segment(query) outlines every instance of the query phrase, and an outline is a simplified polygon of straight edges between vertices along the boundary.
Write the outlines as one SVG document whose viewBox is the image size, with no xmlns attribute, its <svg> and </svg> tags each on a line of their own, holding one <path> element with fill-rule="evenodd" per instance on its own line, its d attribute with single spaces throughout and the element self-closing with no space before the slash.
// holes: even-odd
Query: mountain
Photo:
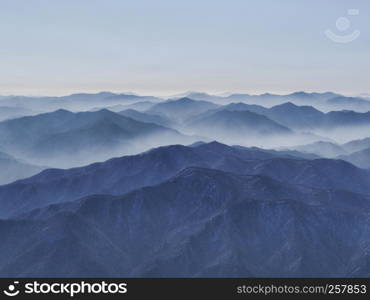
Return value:
<svg viewBox="0 0 370 300">
<path fill-rule="evenodd" d="M 318 109 L 323 111 L 344 110 L 352 110 L 358 112 L 366 112 L 370 110 L 370 102 L 358 97 L 349 97 L 334 93 L 330 92 L 320 93 L 312 93 L 298 92 L 286 96 L 294 103 L 300 105 L 308 105 L 313 106 Z"/>
<path fill-rule="evenodd" d="M 231 94 L 230 96 L 226 97 L 224 101 L 234 102 L 237 101 L 237 102 L 241 101 L 250 104 L 254 104 L 261 105 L 269 107 L 283 104 L 287 102 L 293 102 L 294 104 L 301 105 L 313 106 L 319 109 L 329 107 L 326 103 L 329 99 L 340 96 L 340 95 L 331 92 L 321 93 L 294 92 L 290 94 L 282 95 L 267 93 L 262 94 L 258 95 L 238 94 Z"/>
<path fill-rule="evenodd" d="M 363 150 L 351 153 L 352 154 L 338 156 L 337 158 L 340 159 L 347 161 L 361 168 L 370 168 L 370 148 L 368 148 Z"/>
<path fill-rule="evenodd" d="M 266 116 L 288 127 L 296 129 L 315 129 L 319 128 L 324 129 L 328 128 L 328 129 L 358 126 L 370 126 L 370 112 L 364 113 L 344 110 L 338 111 L 331 111 L 327 113 L 324 113 L 310 106 L 298 106 L 292 103 L 284 103 L 284 104 L 273 107 L 262 113 Z"/>
<path fill-rule="evenodd" d="M 199 114 L 208 110 L 216 108 L 218 106 L 215 104 L 210 102 L 193 100 L 189 98 L 182 98 L 177 100 L 171 100 L 156 104 L 148 110 L 146 112 L 150 113 L 159 114 L 164 116 L 172 120 L 177 121 L 179 120 L 182 121 L 194 115 Z"/>
<path fill-rule="evenodd" d="M 187 132 L 197 133 L 199 135 L 203 135 L 215 139 L 223 141 L 235 142 L 237 143 L 244 139 L 255 137 L 285 135 L 293 134 L 291 130 L 271 120 L 264 116 L 248 111 L 236 111 L 222 110 L 205 117 L 200 117 L 187 124 Z"/>
<path fill-rule="evenodd" d="M 346 111 L 342 110 L 344 111 L 333 111 L 326 114 L 326 121 L 325 119 L 326 124 L 325 125 L 329 127 L 333 127 L 358 126 L 369 126 L 370 124 L 370 112 L 362 113 L 360 113 L 352 111 Z"/>
<path fill-rule="evenodd" d="M 102 110 L 94 112 L 86 112 L 74 113 L 64 110 L 59 110 L 54 112 L 0 122 L 0 141 L 5 151 L 28 161 L 41 165 L 68 167 L 85 164 L 132 152 L 139 152 L 162 144 L 187 141 L 186 137 L 175 131 L 155 124 L 139 122 L 107 110 Z"/>
<path fill-rule="evenodd" d="M 285 95 L 281 95 L 265 93 L 260 95 L 238 94 L 231 94 L 227 96 L 212 95 L 205 93 L 193 92 L 189 92 L 173 97 L 177 100 L 169 100 L 168 102 L 180 100 L 185 98 L 202 101 L 210 103 L 225 104 L 236 102 L 241 102 L 253 105 L 261 105 L 267 107 L 279 105 L 289 102 L 299 105 L 311 106 L 323 111 L 342 110 L 351 110 L 359 112 L 365 112 L 370 111 L 370 101 L 360 97 L 348 97 L 330 92 L 322 93 L 314 93 L 298 92 Z M 90 110 L 97 108 L 105 108 L 117 105 L 132 104 L 139 102 L 146 103 L 144 102 L 161 103 L 163 99 L 151 96 L 141 96 L 129 93 L 123 94 L 119 94 L 108 92 L 101 92 L 94 94 L 82 93 L 59 97 L 38 97 L 16 96 L 6 96 L 0 97 L 0 106 L 15 107 L 28 110 L 44 112 L 48 112 L 60 109 L 65 109 L 73 111 Z M 139 107 L 128 107 L 139 111 Z M 146 109 L 150 108 L 147 105 Z"/>
<path fill-rule="evenodd" d="M 149 123 L 153 123 L 158 125 L 167 127 L 171 127 L 175 124 L 172 123 L 174 122 L 167 118 L 167 117 L 155 114 L 151 114 L 137 111 L 133 109 L 128 109 L 118 112 L 119 114 L 133 119 L 142 122 Z"/>
<path fill-rule="evenodd" d="M 296 101 L 303 101 L 308 99 L 310 101 L 315 101 L 312 99 L 315 99 L 317 101 L 327 101 L 336 97 L 342 96 L 336 93 L 330 92 L 325 92 L 321 93 L 313 92 L 310 93 L 302 91 L 298 91 L 300 92 L 296 92 L 286 95 L 289 97 L 293 100 Z"/>
<path fill-rule="evenodd" d="M 205 93 L 199 92 L 189 92 L 181 94 L 176 96 L 176 98 L 183 97 L 187 97 L 196 100 L 211 101 L 211 102 L 227 104 L 227 103 L 240 102 L 250 104 L 254 104 L 266 106 L 270 106 L 279 105 L 288 102 L 293 102 L 298 105 L 309 105 L 315 106 L 328 107 L 327 101 L 333 98 L 342 97 L 347 98 L 347 97 L 334 93 L 330 92 L 318 93 L 315 92 L 311 93 L 301 91 L 283 95 L 276 94 L 266 93 L 258 95 L 254 95 L 243 93 L 233 93 L 222 96 L 218 95 L 213 95 Z"/>
<path fill-rule="evenodd" d="M 36 114 L 36 112 L 26 109 L 19 107 L 4 106 L 0 106 L 0 121 L 11 119 L 24 116 Z"/>
<path fill-rule="evenodd" d="M 118 105 L 111 107 L 107 108 L 110 110 L 117 112 L 124 110 L 131 109 L 138 111 L 143 112 L 149 109 L 153 106 L 155 105 L 155 103 L 148 101 L 144 101 L 140 102 L 136 102 L 131 104 L 125 105 Z"/>
<path fill-rule="evenodd" d="M 229 101 L 229 103 L 236 102 L 242 102 L 253 105 L 260 105 L 268 107 L 271 106 L 281 104 L 281 103 L 289 101 L 289 98 L 288 98 L 284 96 L 271 94 L 267 93 L 259 95 L 252 95 L 240 93 L 236 94 L 232 94 L 224 99 L 227 101 Z"/>
<path fill-rule="evenodd" d="M 0 221 L 0 233 L 3 241 L 0 250 L 0 276 L 5 277 L 317 277 L 334 277 L 369 276 L 369 270 L 362 268 L 369 259 L 368 249 L 370 197 L 339 190 L 323 190 L 285 183 L 263 176 L 240 175 L 203 168 L 187 168 L 167 181 L 155 186 L 143 188 L 123 196 L 95 195 L 73 202 L 50 206 L 13 219 Z"/>
<path fill-rule="evenodd" d="M 267 115 L 269 110 L 269 109 L 259 105 L 253 105 L 247 104 L 240 102 L 236 103 L 232 103 L 225 105 L 218 106 L 217 108 L 211 109 L 201 113 L 195 115 L 188 118 L 185 123 L 191 123 L 191 122 L 199 120 L 203 118 L 208 117 L 217 112 L 224 111 L 248 111 L 262 115 Z"/>
<path fill-rule="evenodd" d="M 105 98 L 105 100 L 112 101 L 118 101 L 121 103 L 126 101 L 130 103 L 145 102 L 149 102 L 153 101 L 154 102 L 158 102 L 162 101 L 161 99 L 153 96 L 142 96 L 130 93 L 129 94 L 125 93 L 117 94 L 112 93 L 112 94 Z"/>
<path fill-rule="evenodd" d="M 84 93 L 74 94 L 66 96 L 56 97 L 38 97 L 16 96 L 11 96 L 0 98 L 0 106 L 16 107 L 31 110 L 43 112 L 48 112 L 60 109 L 65 109 L 74 111 L 89 110 L 99 107 L 105 107 L 122 104 L 131 104 L 137 102 L 160 102 L 162 99 L 150 96 L 141 96 L 130 94 L 117 94 L 109 92 L 101 92 L 96 94 Z"/>
<path fill-rule="evenodd" d="M 356 126 L 370 126 L 370 113 L 362 113 L 351 111 L 333 111 L 326 113 L 320 111 L 311 106 L 299 106 L 290 102 L 285 103 L 268 108 L 258 105 L 253 105 L 242 103 L 233 103 L 219 107 L 219 108 L 201 114 L 198 116 L 206 116 L 216 111 L 228 110 L 229 111 L 249 111 L 266 116 L 268 118 L 280 124 L 292 129 L 303 130 L 328 129 Z"/>
<path fill-rule="evenodd" d="M 270 160 L 261 161 L 253 164 L 253 174 L 261 174 L 281 181 L 313 187 L 325 189 L 340 189 L 363 194 L 369 194 L 370 188 L 364 186 L 369 184 L 369 171 L 358 168 L 349 163 L 342 160 L 326 159 L 305 160 L 272 159 Z M 341 177 L 337 175 L 341 173 Z"/>
<path fill-rule="evenodd" d="M 299 106 L 292 103 L 288 102 L 268 108 L 260 105 L 247 104 L 239 102 L 240 103 L 231 103 L 227 105 L 222 106 L 214 110 L 209 111 L 200 115 L 201 116 L 205 116 L 217 111 L 227 110 L 228 111 L 248 111 L 262 115 L 276 122 L 289 128 L 296 129 L 312 129 L 318 127 L 323 126 L 325 121 L 325 114 L 311 106 Z"/>
<path fill-rule="evenodd" d="M 152 107 L 155 103 L 147 101 L 142 101 L 144 102 L 137 102 L 130 104 L 118 104 L 111 106 L 101 105 L 103 106 L 96 107 L 90 110 L 91 111 L 98 111 L 104 109 L 105 109 L 118 113 L 121 111 L 130 109 L 135 110 L 141 112 L 147 110 Z"/>
<path fill-rule="evenodd" d="M 69 201 L 92 194 L 103 194 L 107 193 L 117 195 L 125 193 L 144 186 L 156 184 L 168 179 L 183 169 L 192 166 L 216 168 L 233 171 L 237 171 L 243 166 L 247 167 L 247 161 L 273 158 L 278 156 L 278 154 L 240 148 L 235 148 L 214 142 L 194 147 L 189 147 L 178 145 L 160 147 L 138 155 L 115 158 L 102 163 L 97 163 L 84 167 L 69 169 L 48 169 L 33 177 L 4 186 L 0 186 L 0 203 L 2 207 L 0 217 L 24 211 L 54 203 Z"/>
<path fill-rule="evenodd" d="M 231 103 L 222 107 L 218 108 L 218 111 L 224 110 L 233 111 L 250 111 L 259 114 L 264 115 L 268 113 L 269 109 L 265 107 L 259 105 L 247 104 L 240 102 L 236 103 Z"/>
<path fill-rule="evenodd" d="M 365 139 L 354 140 L 346 143 L 342 145 L 342 148 L 349 152 L 355 152 L 367 149 L 368 148 L 370 148 L 370 138 L 363 138 Z"/>
<path fill-rule="evenodd" d="M 338 157 L 336 156 L 347 154 L 348 152 L 340 146 L 331 142 L 319 141 L 314 143 L 303 145 L 292 147 L 290 148 L 305 153 L 313 153 L 322 157 L 331 158 Z"/>
<path fill-rule="evenodd" d="M 32 165 L 18 160 L 11 156 L 3 152 L 0 152 L 0 184 L 7 184 L 17 180 L 32 176 L 40 172 L 44 168 L 37 166 Z"/>
<path fill-rule="evenodd" d="M 323 124 L 324 114 L 320 111 L 316 109 L 311 106 L 298 106 L 290 102 L 279 105 L 275 106 L 269 109 L 266 113 L 267 116 L 273 120 L 277 121 L 281 124 L 290 128 L 298 128 L 311 129 Z"/>
<path fill-rule="evenodd" d="M 291 102 L 300 106 L 311 106 L 319 110 L 326 112 L 336 110 L 352 110 L 358 112 L 366 112 L 370 111 L 370 101 L 359 97 L 349 97 L 330 92 L 319 93 L 295 92 L 294 93 L 283 95 L 271 94 L 267 93 L 259 95 L 237 94 L 233 94 L 227 97 L 222 98 L 223 103 L 242 102 L 249 104 L 255 104 L 269 107 L 283 104 L 287 102 Z"/>
<path fill-rule="evenodd" d="M 233 146 L 236 147 L 241 148 L 263 152 L 271 154 L 276 156 L 276 157 L 297 158 L 310 160 L 315 159 L 317 159 L 321 158 L 320 156 L 312 153 L 304 152 L 305 151 L 300 152 L 296 150 L 282 149 L 277 150 L 269 149 L 264 149 L 256 147 L 251 147 Z"/>
<path fill-rule="evenodd" d="M 286 153 L 263 151 L 241 147 L 232 147 L 215 142 L 188 147 L 176 145 L 157 148 L 138 155 L 121 157 L 109 160 L 103 163 L 97 163 L 84 167 L 69 169 L 48 169 L 34 176 L 8 185 L 0 186 L 0 204 L 2 208 L 0 212 L 0 218 L 4 218 L 45 206 L 51 204 L 66 202 L 94 194 L 103 194 L 120 195 L 146 186 L 158 184 L 170 178 L 185 168 L 192 167 L 211 168 L 240 174 L 259 175 L 266 175 L 277 180 L 314 187 L 328 189 L 341 189 L 364 194 L 370 194 L 370 172 L 356 167 L 344 161 L 325 159 L 306 160 L 287 155 Z"/>
<path fill-rule="evenodd" d="M 290 102 L 285 103 L 268 108 L 258 105 L 253 105 L 241 103 L 232 103 L 222 107 L 218 110 L 232 110 L 243 111 L 247 110 L 255 113 L 263 115 L 276 122 L 287 127 L 294 129 L 311 129 L 320 126 L 324 125 L 325 114 L 311 106 L 299 106 L 294 104 Z"/>
<path fill-rule="evenodd" d="M 336 109 L 343 110 L 351 110 L 359 112 L 366 112 L 370 111 L 370 101 L 357 97 L 351 97 L 339 96 L 329 99 L 327 102 L 330 106 L 332 110 Z"/>
<path fill-rule="evenodd" d="M 177 95 L 176 95 L 171 98 L 178 99 L 185 98 L 189 98 L 194 100 L 203 101 L 217 102 L 218 99 L 222 98 L 222 97 L 214 95 L 211 95 L 207 93 L 202 92 L 190 91 L 191 92 L 187 92 Z"/>
</svg>

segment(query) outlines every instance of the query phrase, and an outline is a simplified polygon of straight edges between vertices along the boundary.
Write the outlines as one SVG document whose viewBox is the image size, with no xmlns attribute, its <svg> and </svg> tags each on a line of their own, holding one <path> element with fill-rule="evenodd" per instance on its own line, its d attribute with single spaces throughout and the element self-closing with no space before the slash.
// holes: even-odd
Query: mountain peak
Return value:
<svg viewBox="0 0 370 300">
<path fill-rule="evenodd" d="M 198 146 L 197 147 L 197 148 L 202 149 L 206 149 L 213 150 L 230 149 L 231 147 L 225 144 L 219 142 L 215 140 L 215 141 L 210 142 L 208 143 L 204 143 Z"/>
<path fill-rule="evenodd" d="M 61 114 L 72 114 L 74 113 L 70 111 L 65 109 L 59 109 L 53 112 L 50 113 Z"/>
<path fill-rule="evenodd" d="M 306 96 L 310 94 L 304 91 L 296 91 L 298 92 L 294 92 L 288 95 L 289 96 Z"/>
<path fill-rule="evenodd" d="M 290 102 L 286 102 L 272 107 L 272 109 L 277 108 L 282 108 L 295 109 L 301 107 L 297 105 L 296 105 L 293 103 L 289 101 Z"/>
<path fill-rule="evenodd" d="M 102 109 L 101 109 L 95 112 L 91 112 L 93 113 L 102 114 L 113 115 L 117 114 L 105 108 L 104 108 Z"/>
</svg>

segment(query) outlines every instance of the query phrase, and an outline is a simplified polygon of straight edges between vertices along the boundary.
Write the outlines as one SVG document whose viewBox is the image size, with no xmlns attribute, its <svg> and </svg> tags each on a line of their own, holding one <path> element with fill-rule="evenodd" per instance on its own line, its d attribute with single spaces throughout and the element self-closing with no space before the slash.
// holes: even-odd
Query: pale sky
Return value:
<svg viewBox="0 0 370 300">
<path fill-rule="evenodd" d="M 190 90 L 210 92 L 284 93 L 301 90 L 310 91 L 333 91 L 347 94 L 370 93 L 370 0 L 197 0 L 137 0 L 133 1 L 113 0 L 0 0 L 0 94 L 61 95 L 77 92 L 95 92 L 99 91 L 132 92 L 143 94 L 168 95 Z M 358 29 L 361 33 L 357 39 L 349 43 L 334 43 L 323 33 L 328 29 L 340 36 L 346 36 Z M 347 17 L 352 26 L 341 32 L 336 26 L 338 17 Z M 359 15 L 348 15 L 348 9 L 359 9 Z"/>
</svg>

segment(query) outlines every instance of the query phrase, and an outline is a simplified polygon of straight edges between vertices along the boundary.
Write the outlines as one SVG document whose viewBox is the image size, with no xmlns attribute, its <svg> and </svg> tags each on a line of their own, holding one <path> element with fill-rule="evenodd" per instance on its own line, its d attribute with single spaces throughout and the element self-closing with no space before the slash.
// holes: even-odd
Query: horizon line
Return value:
<svg viewBox="0 0 370 300">
<path fill-rule="evenodd" d="M 363 95 L 370 96 L 370 93 L 364 92 L 360 92 L 356 94 L 348 93 L 344 93 L 332 91 L 324 91 L 302 90 L 294 90 L 282 92 L 273 92 L 269 91 L 256 93 L 256 92 L 241 91 L 225 92 L 194 91 L 187 91 L 170 94 L 165 95 L 160 93 L 141 93 L 129 91 L 99 90 L 90 90 L 77 92 L 79 91 L 69 93 L 61 94 L 32 94 L 27 93 L 21 94 L 0 94 L 0 97 L 27 97 L 36 98 L 40 97 L 44 98 L 59 98 L 71 96 L 80 94 L 93 95 L 101 94 L 106 93 L 111 93 L 117 95 L 128 95 L 144 97 L 156 97 L 160 98 L 167 99 L 175 97 L 187 97 L 187 95 L 192 93 L 203 94 L 216 97 L 226 98 L 232 95 L 260 96 L 264 95 L 268 95 L 287 96 L 298 93 L 314 94 L 315 93 L 320 94 L 331 93 L 340 95 L 348 97 L 360 97 Z"/>
</svg>

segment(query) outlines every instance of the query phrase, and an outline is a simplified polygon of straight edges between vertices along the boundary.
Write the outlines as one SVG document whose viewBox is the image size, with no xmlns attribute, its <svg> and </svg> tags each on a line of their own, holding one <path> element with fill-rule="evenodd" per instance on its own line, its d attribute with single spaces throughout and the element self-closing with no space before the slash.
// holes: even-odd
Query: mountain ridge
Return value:
<svg viewBox="0 0 370 300">
<path fill-rule="evenodd" d="M 133 155 L 109 160 L 103 163 L 97 163 L 84 167 L 69 169 L 47 169 L 35 176 L 6 185 L 0 187 L 0 203 L 3 208 L 0 217 L 5 217 L 20 213 L 50 204 L 69 201 L 93 194 L 111 194 L 116 195 L 123 194 L 138 188 L 157 184 L 168 179 L 187 167 L 196 167 L 211 168 L 238 174 L 262 175 L 288 182 L 321 188 L 343 189 L 364 194 L 370 194 L 370 172 L 356 167 L 346 162 L 338 160 L 323 159 L 307 160 L 288 156 L 284 153 L 279 157 L 278 153 L 273 153 L 229 146 L 214 142 L 191 147 L 176 145 L 156 148 L 138 155 Z M 356 183 L 352 183 L 348 178 L 356 178 Z M 333 176 L 339 173 L 345 175 L 341 177 Z"/>
<path fill-rule="evenodd" d="M 81 277 L 103 275 L 107 277 L 207 277 L 229 276 L 286 277 L 296 276 L 300 277 L 367 276 L 369 272 L 358 268 L 369 258 L 365 250 L 369 243 L 362 243 L 362 237 L 370 232 L 370 227 L 366 222 L 370 207 L 369 197 L 340 191 L 320 190 L 283 183 L 264 176 L 248 176 L 201 168 L 187 168 L 167 181 L 151 187 L 145 187 L 122 196 L 95 195 L 84 199 L 47 208 L 11 220 L 0 220 L 0 230 L 3 246 L 0 250 L 0 272 L 1 276 L 24 277 L 30 276 L 57 277 Z M 32 248 L 26 251 L 25 244 L 34 244 Z"/>
</svg>

